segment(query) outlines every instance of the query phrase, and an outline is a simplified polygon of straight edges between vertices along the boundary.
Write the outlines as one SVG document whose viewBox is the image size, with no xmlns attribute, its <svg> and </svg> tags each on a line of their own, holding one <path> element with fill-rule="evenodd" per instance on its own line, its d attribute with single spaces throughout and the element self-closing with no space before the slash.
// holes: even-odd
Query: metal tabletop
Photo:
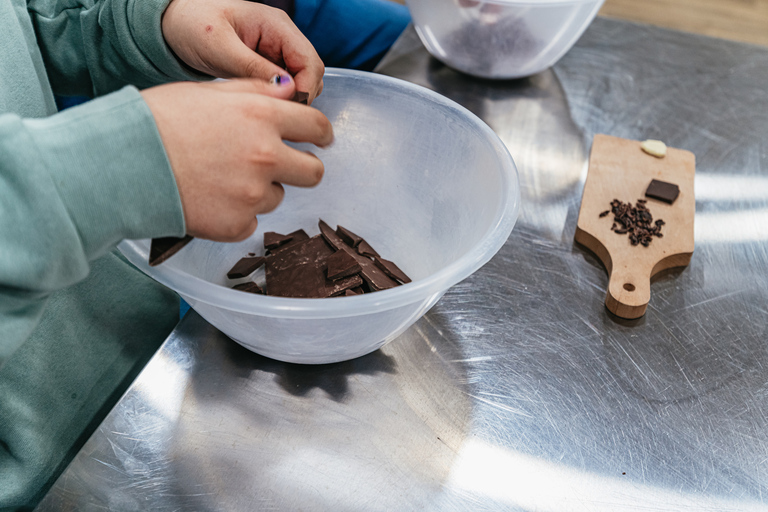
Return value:
<svg viewBox="0 0 768 512">
<path fill-rule="evenodd" d="M 411 329 L 381 350 L 350 362 L 319 366 L 284 364 L 248 352 L 190 312 L 43 499 L 38 510 L 335 510 L 487 510 L 570 511 L 768 510 L 768 49 L 598 18 L 577 44 L 552 70 L 517 81 L 484 81 L 460 75 L 428 56 L 410 27 L 377 70 L 426 86 L 464 105 L 486 121 L 506 143 L 520 170 L 523 213 L 507 243 L 485 267 L 452 289 Z M 573 241 L 591 141 L 596 132 L 640 140 L 655 137 L 697 156 L 695 251 L 690 265 L 655 278 L 647 315 L 633 322 L 613 318 L 604 306 L 607 275 L 599 260 Z"/>
</svg>

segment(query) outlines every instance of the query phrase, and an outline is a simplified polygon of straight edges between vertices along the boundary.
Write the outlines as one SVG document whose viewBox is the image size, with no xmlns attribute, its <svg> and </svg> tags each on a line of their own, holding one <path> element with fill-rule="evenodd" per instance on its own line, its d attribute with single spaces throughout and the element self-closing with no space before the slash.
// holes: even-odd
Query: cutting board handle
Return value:
<svg viewBox="0 0 768 512">
<path fill-rule="evenodd" d="M 651 296 L 651 269 L 644 266 L 638 266 L 631 268 L 624 266 L 616 266 L 611 270 L 606 298 L 606 305 L 609 311 L 622 318 L 631 319 L 639 318 L 644 315 Z"/>
</svg>

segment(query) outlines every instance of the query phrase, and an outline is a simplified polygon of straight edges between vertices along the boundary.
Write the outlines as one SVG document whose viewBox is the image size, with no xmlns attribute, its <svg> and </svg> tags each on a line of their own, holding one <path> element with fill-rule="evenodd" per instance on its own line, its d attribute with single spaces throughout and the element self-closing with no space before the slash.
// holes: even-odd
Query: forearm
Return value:
<svg viewBox="0 0 768 512">
<path fill-rule="evenodd" d="M 0 177 L 7 185 L 0 188 L 0 237 L 0 316 L 4 317 L 3 325 L 13 325 L 11 333 L 0 338 L 0 364 L 22 342 L 33 327 L 46 298 L 52 292 L 80 281 L 88 275 L 90 262 L 112 248 L 122 239 L 182 235 L 185 230 L 183 215 L 175 181 L 149 109 L 135 89 L 126 89 L 119 92 L 45 119 L 23 119 L 13 115 L 0 116 Z"/>
</svg>

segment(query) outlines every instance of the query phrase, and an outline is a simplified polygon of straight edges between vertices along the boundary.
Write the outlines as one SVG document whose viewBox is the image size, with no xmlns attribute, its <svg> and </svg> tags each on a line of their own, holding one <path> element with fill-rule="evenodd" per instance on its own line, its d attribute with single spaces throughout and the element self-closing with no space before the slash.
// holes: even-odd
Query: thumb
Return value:
<svg viewBox="0 0 768 512">
<path fill-rule="evenodd" d="M 255 93 L 269 96 L 281 99 L 290 99 L 294 96 L 295 90 L 295 82 L 286 71 L 282 70 L 280 73 L 275 75 L 266 81 L 259 79 L 239 78 L 224 80 L 217 80 L 204 85 L 228 92 Z"/>
<path fill-rule="evenodd" d="M 217 62 L 218 74 L 221 78 L 255 78 L 267 81 L 275 75 L 286 73 L 284 69 L 260 55 L 245 44 L 234 30 L 227 32 L 220 46 L 226 54 Z"/>
</svg>

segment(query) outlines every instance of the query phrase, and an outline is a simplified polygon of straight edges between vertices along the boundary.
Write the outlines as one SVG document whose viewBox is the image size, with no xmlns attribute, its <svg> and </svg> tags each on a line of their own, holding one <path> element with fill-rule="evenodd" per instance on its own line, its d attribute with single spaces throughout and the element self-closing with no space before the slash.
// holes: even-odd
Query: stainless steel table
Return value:
<svg viewBox="0 0 768 512">
<path fill-rule="evenodd" d="M 459 75 L 429 57 L 410 28 L 392 49 L 378 70 L 429 87 L 465 105 L 488 123 L 506 143 L 520 170 L 523 212 L 509 241 L 489 264 L 450 291 L 423 319 L 384 349 L 350 362 L 312 367 L 275 362 L 238 347 L 192 312 L 185 318 L 45 497 L 39 510 L 335 510 L 490 510 L 569 511 L 768 510 L 768 49 L 598 18 L 572 50 L 552 69 L 530 79 L 494 82 Z M 657 138 L 697 154 L 695 252 L 690 266 L 655 279 L 648 313 L 632 323 L 611 317 L 603 305 L 607 276 L 598 260 L 573 242 L 590 141 L 596 132 L 636 139 Z"/>
</svg>

